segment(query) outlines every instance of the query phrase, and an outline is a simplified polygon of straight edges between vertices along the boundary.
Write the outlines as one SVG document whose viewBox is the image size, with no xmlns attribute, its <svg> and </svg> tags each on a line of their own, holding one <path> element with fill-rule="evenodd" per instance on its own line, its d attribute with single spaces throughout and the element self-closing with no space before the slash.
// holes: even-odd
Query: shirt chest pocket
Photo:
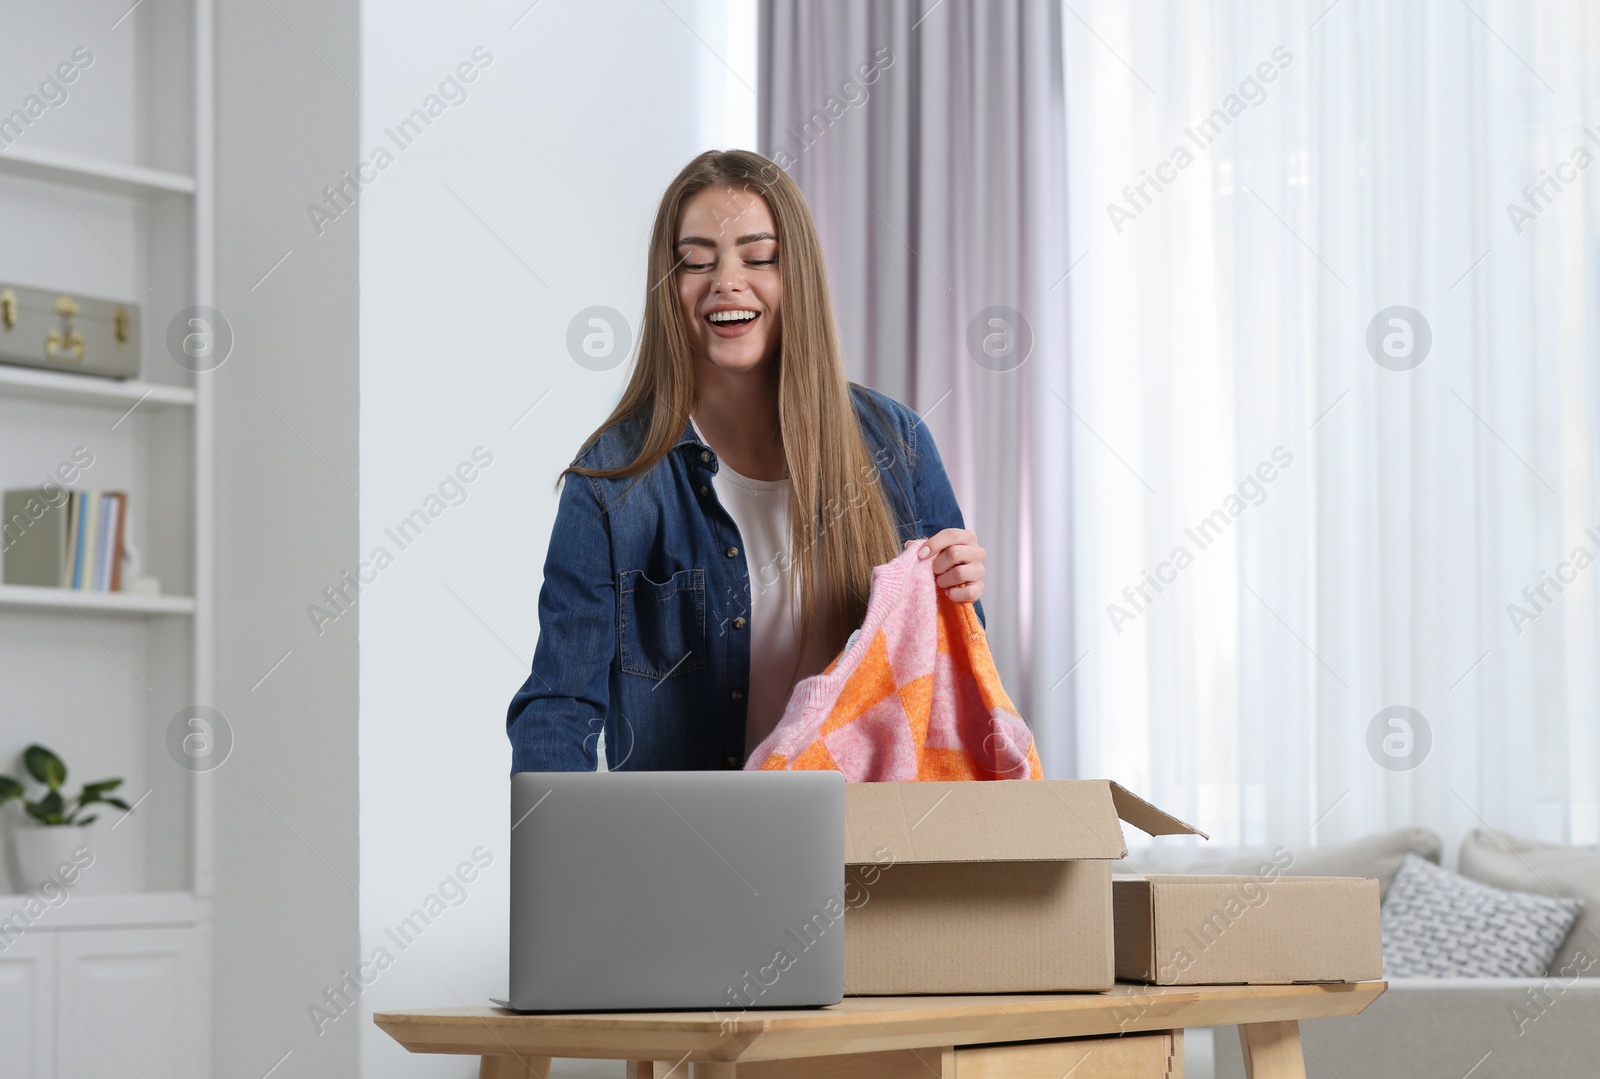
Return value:
<svg viewBox="0 0 1600 1079">
<path fill-rule="evenodd" d="M 705 668 L 707 661 L 706 632 L 706 601 L 703 569 L 682 569 L 663 582 L 652 581 L 641 569 L 621 573 L 618 591 L 621 664 L 622 671 L 659 680 Z"/>
</svg>

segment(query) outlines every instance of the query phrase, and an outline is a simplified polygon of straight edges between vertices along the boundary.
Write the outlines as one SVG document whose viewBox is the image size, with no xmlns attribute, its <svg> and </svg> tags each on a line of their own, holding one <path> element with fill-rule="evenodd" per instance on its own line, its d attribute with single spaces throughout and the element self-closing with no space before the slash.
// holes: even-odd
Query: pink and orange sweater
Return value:
<svg viewBox="0 0 1600 1079">
<path fill-rule="evenodd" d="M 777 728 L 749 755 L 746 770 L 829 769 L 843 772 L 847 781 L 1038 779 L 1043 775 L 1031 734 L 1002 687 L 972 602 L 953 603 L 934 582 L 933 560 L 919 560 L 920 543 L 873 570 L 867 614 L 860 631 L 823 672 L 797 683 Z"/>
</svg>

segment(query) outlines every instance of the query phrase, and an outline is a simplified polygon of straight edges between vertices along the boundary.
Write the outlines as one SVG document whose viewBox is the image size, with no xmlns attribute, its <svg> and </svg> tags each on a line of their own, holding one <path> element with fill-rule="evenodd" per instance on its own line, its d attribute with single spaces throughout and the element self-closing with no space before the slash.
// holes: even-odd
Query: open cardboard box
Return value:
<svg viewBox="0 0 1600 1079">
<path fill-rule="evenodd" d="M 986 782 L 894 782 L 846 785 L 845 993 L 852 995 L 1104 991 L 1116 981 L 1110 863 L 1127 855 L 1120 819 L 1150 834 L 1204 834 L 1108 780 L 1003 780 Z"/>
</svg>

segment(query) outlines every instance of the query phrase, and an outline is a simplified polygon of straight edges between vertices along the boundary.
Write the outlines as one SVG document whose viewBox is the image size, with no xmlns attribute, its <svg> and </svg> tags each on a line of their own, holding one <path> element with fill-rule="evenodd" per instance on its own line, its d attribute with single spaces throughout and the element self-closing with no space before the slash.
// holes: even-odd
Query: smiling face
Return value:
<svg viewBox="0 0 1600 1079">
<path fill-rule="evenodd" d="M 731 372 L 749 371 L 775 358 L 779 347 L 781 285 L 776 227 L 764 198 L 730 186 L 713 186 L 700 191 L 685 203 L 680 216 L 675 254 L 680 261 L 676 273 L 677 289 L 689 341 L 697 360 Z"/>
</svg>

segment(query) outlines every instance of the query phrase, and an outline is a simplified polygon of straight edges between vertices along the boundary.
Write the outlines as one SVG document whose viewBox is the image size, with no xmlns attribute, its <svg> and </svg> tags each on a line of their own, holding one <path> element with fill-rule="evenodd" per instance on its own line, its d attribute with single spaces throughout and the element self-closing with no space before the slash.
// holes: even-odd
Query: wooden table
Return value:
<svg viewBox="0 0 1600 1079">
<path fill-rule="evenodd" d="M 1384 981 L 1343 984 L 1155 987 L 1122 983 L 1107 993 L 891 997 L 847 997 L 838 1005 L 819 1009 L 524 1015 L 491 1006 L 377 1013 L 374 1022 L 410 1052 L 480 1055 L 480 1079 L 547 1079 L 552 1056 L 627 1060 L 629 1079 L 832 1079 L 958 1079 L 1054 1079 L 1093 1060 L 1098 1047 L 1107 1047 L 1098 1059 L 1111 1067 L 1078 1070 L 1073 1079 L 1130 1072 L 1130 1065 L 1110 1059 L 1125 1046 L 1148 1045 L 1167 1056 L 1165 1074 L 1182 1076 L 1182 1028 L 1237 1024 L 1252 1079 L 1303 1079 L 1305 1071 L 1298 1033 L 1298 1020 L 1358 1014 L 1387 988 Z M 1155 1031 L 1166 1038 L 1164 1050 L 1157 1039 L 1070 1040 Z"/>
</svg>

